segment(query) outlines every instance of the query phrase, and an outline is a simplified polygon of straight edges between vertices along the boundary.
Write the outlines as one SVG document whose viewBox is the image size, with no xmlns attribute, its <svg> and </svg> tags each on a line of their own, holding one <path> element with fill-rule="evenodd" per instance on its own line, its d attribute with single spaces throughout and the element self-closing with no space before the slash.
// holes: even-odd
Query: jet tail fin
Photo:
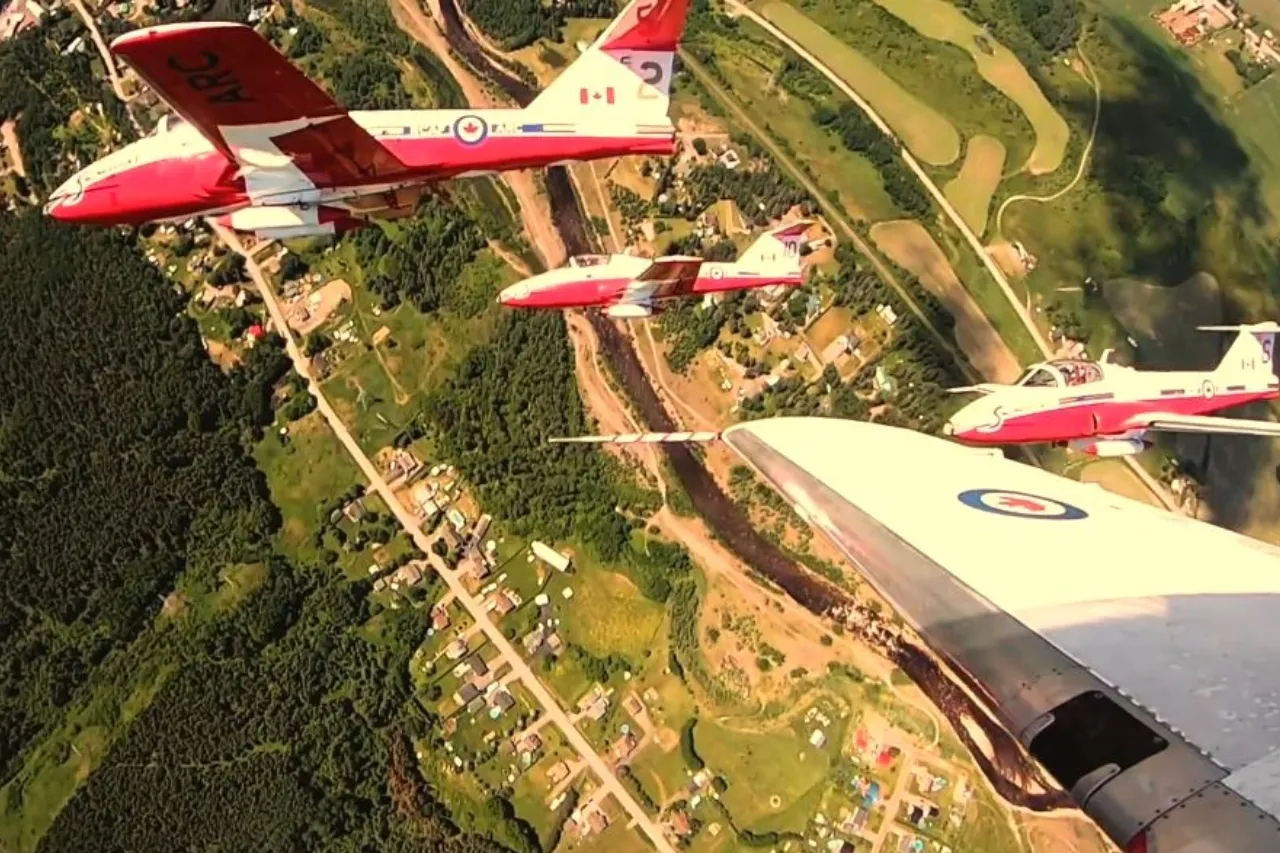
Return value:
<svg viewBox="0 0 1280 853">
<path fill-rule="evenodd" d="M 1201 326 L 1197 330 L 1204 331 L 1239 332 L 1215 371 L 1221 373 L 1249 373 L 1261 371 L 1269 375 L 1274 373 L 1273 361 L 1276 335 L 1280 332 L 1280 325 L 1272 320 L 1256 324 Z"/>
<path fill-rule="evenodd" d="M 813 220 L 802 220 L 771 229 L 763 234 L 750 246 L 744 252 L 736 262 L 740 265 L 755 265 L 771 271 L 782 269 L 787 271 L 800 272 L 801 249 L 807 242 L 806 233 L 813 224 Z"/>
<path fill-rule="evenodd" d="M 664 128 L 671 126 L 668 110 L 675 55 L 691 0 L 633 0 L 604 31 L 595 42 L 526 107 L 527 111 L 543 116 L 577 114 L 605 124 L 616 122 L 631 124 L 651 122 Z"/>
</svg>

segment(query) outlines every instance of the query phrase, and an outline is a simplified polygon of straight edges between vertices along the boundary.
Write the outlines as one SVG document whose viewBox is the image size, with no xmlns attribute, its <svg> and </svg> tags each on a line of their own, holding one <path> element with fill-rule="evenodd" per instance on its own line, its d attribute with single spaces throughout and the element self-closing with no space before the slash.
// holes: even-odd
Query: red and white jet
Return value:
<svg viewBox="0 0 1280 853">
<path fill-rule="evenodd" d="M 625 254 L 574 256 L 565 266 L 528 278 L 501 291 L 497 302 L 510 307 L 553 309 L 599 307 L 611 318 L 632 319 L 649 317 L 661 311 L 664 301 L 719 292 L 774 286 L 799 286 L 803 280 L 800 252 L 812 222 L 805 220 L 782 226 L 765 233 L 734 262 L 713 262 L 694 257 L 674 256 L 649 259 Z"/>
<path fill-rule="evenodd" d="M 213 215 L 232 228 L 269 238 L 329 234 L 363 225 L 367 217 L 391 217 L 411 212 L 427 184 L 440 180 L 634 154 L 670 155 L 675 149 L 675 129 L 667 113 L 675 50 L 684 26 L 690 0 L 633 0 L 588 50 L 524 109 L 347 111 L 249 27 L 231 22 L 166 25 L 129 32 L 111 45 L 181 118 L 165 117 L 153 134 L 101 159 L 69 179 L 51 195 L 44 211 L 62 221 L 103 225 L 138 224 Z"/>
<path fill-rule="evenodd" d="M 1273 361 L 1275 337 L 1280 325 L 1267 322 L 1252 325 L 1199 327 L 1204 331 L 1236 331 L 1240 332 L 1217 368 L 1211 371 L 1142 371 L 1112 363 L 1108 350 L 1099 362 L 1063 359 L 1032 365 L 1014 385 L 983 384 L 953 391 L 979 393 L 984 396 L 959 410 L 944 427 L 944 433 L 970 445 L 1058 443 L 1093 456 L 1122 456 L 1140 452 L 1150 446 L 1145 434 L 1155 431 L 1247 435 L 1280 436 L 1280 423 L 1208 416 L 1223 409 L 1280 397 L 1280 382 L 1275 375 Z"/>
</svg>

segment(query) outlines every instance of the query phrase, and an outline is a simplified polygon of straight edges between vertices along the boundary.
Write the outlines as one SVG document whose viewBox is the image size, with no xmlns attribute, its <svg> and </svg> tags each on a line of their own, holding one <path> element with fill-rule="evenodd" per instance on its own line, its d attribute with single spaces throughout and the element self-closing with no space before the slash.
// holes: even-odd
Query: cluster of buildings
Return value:
<svg viewBox="0 0 1280 853">
<path fill-rule="evenodd" d="M 495 720 L 500 718 L 516 704 L 514 697 L 499 680 L 479 653 L 475 653 L 454 668 L 454 674 L 458 677 L 467 679 L 453 694 L 453 700 L 460 710 L 472 715 L 479 713 L 487 707 L 489 718 Z"/>
<path fill-rule="evenodd" d="M 1176 41 L 1185 46 L 1194 45 L 1216 31 L 1233 26 L 1238 22 L 1239 17 L 1232 4 L 1218 0 L 1178 0 L 1169 7 L 1155 15 L 1156 20 Z"/>
</svg>

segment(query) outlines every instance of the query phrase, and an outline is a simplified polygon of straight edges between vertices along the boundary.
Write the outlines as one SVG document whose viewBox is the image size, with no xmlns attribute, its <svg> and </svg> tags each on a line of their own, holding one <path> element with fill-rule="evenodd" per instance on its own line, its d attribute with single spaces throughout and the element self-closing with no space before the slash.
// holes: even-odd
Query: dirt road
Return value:
<svg viewBox="0 0 1280 853">
<path fill-rule="evenodd" d="M 437 0 L 426 0 L 430 14 L 425 13 L 418 0 L 392 0 L 391 6 L 395 20 L 402 29 L 429 49 L 440 59 L 459 84 L 469 104 L 482 108 L 498 108 L 510 105 L 498 101 L 476 78 L 475 74 L 457 59 L 437 22 L 441 18 Z M 502 177 L 517 198 L 524 226 L 548 268 L 559 266 L 568 256 L 553 220 L 549 200 L 540 190 L 531 171 L 504 172 Z"/>
<path fill-rule="evenodd" d="M 144 132 L 131 111 L 127 107 L 129 100 L 124 91 L 122 82 L 117 72 L 113 57 L 97 25 L 96 21 L 82 0 L 70 0 L 71 4 L 81 18 L 89 32 L 99 52 L 114 91 L 117 97 L 126 107 L 125 111 L 138 134 L 142 136 Z"/>
<path fill-rule="evenodd" d="M 660 853 L 676 853 L 657 824 L 648 816 L 606 763 L 569 719 L 568 715 L 490 618 L 481 603 L 468 592 L 457 573 L 450 571 L 431 549 L 432 542 L 416 520 L 401 503 L 331 405 L 310 372 L 309 361 L 297 345 L 272 288 L 252 254 L 244 249 L 235 234 L 215 224 L 213 229 L 227 245 L 245 258 L 246 267 L 266 304 L 276 327 L 285 338 L 287 352 L 329 426 L 368 481 L 456 597 L 461 602 L 514 673 L 543 709 L 544 713 L 554 721 L 586 763 Z"/>
<path fill-rule="evenodd" d="M 7 120 L 0 124 L 0 141 L 8 151 L 8 158 L 13 165 L 13 170 L 20 176 L 26 179 L 26 171 L 18 138 L 16 132 L 16 126 L 14 120 Z"/>
</svg>

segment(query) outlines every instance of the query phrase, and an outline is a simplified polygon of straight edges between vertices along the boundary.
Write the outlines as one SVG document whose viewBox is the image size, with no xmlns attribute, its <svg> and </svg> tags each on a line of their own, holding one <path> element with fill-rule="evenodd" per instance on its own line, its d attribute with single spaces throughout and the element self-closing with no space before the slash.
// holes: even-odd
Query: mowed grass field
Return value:
<svg viewBox="0 0 1280 853">
<path fill-rule="evenodd" d="M 878 4 L 910 25 L 926 37 L 956 45 L 971 55 L 981 76 L 1018 106 L 1032 125 L 1036 139 L 1035 145 L 1023 167 L 1033 175 L 1051 174 L 1062 165 L 1070 135 L 1069 127 L 1013 53 L 986 34 L 957 7 L 943 0 L 875 0 Z"/>
<path fill-rule="evenodd" d="M 870 59 L 848 45 L 800 11 L 782 0 L 768 0 L 753 7 L 759 14 L 828 66 L 867 101 L 918 158 L 931 165 L 948 165 L 960 157 L 960 136 L 953 124 L 886 74 Z"/>
<path fill-rule="evenodd" d="M 581 548 L 574 548 L 574 573 L 570 575 L 553 574 L 545 589 L 561 614 L 563 637 L 597 655 L 620 654 L 641 668 L 645 656 L 660 640 L 664 618 L 664 607 L 643 596 L 630 579 L 597 563 Z M 567 586 L 573 589 L 573 598 L 567 601 L 562 598 L 562 589 Z"/>
<path fill-rule="evenodd" d="M 701 719 L 695 730 L 695 745 L 699 754 L 711 769 L 727 778 L 728 790 L 720 797 L 740 826 L 750 828 L 790 810 L 793 805 L 825 788 L 829 761 L 827 752 L 813 747 L 798 737 L 790 726 L 773 732 L 749 732 L 737 731 L 710 719 Z M 769 828 L 804 831 L 809 815 L 797 815 L 799 825 Z"/>
<path fill-rule="evenodd" d="M 878 171 L 866 158 L 847 149 L 813 122 L 812 104 L 781 89 L 774 81 L 783 61 L 782 46 L 753 22 L 743 21 L 739 31 L 743 36 L 732 40 L 720 38 L 707 41 L 715 52 L 717 65 L 727 79 L 731 93 L 757 121 L 775 136 L 785 141 L 799 161 L 820 180 L 823 187 L 838 194 L 840 208 L 852 218 L 875 221 L 900 215 L 885 191 Z"/>
<path fill-rule="evenodd" d="M 941 249 L 926 229 L 913 219 L 875 224 L 869 233 L 877 248 L 897 264 L 916 275 L 929 290 L 940 299 L 955 319 L 955 341 L 969 360 L 985 377 L 1001 381 L 1012 381 L 1020 371 L 1019 362 L 985 314 L 963 286 Z"/>
<path fill-rule="evenodd" d="M 993 137 L 978 135 L 969 139 L 961 172 L 944 186 L 944 194 L 972 229 L 980 236 L 985 233 L 990 212 L 991 200 L 1002 177 L 1006 152 L 1002 143 Z"/>
</svg>

